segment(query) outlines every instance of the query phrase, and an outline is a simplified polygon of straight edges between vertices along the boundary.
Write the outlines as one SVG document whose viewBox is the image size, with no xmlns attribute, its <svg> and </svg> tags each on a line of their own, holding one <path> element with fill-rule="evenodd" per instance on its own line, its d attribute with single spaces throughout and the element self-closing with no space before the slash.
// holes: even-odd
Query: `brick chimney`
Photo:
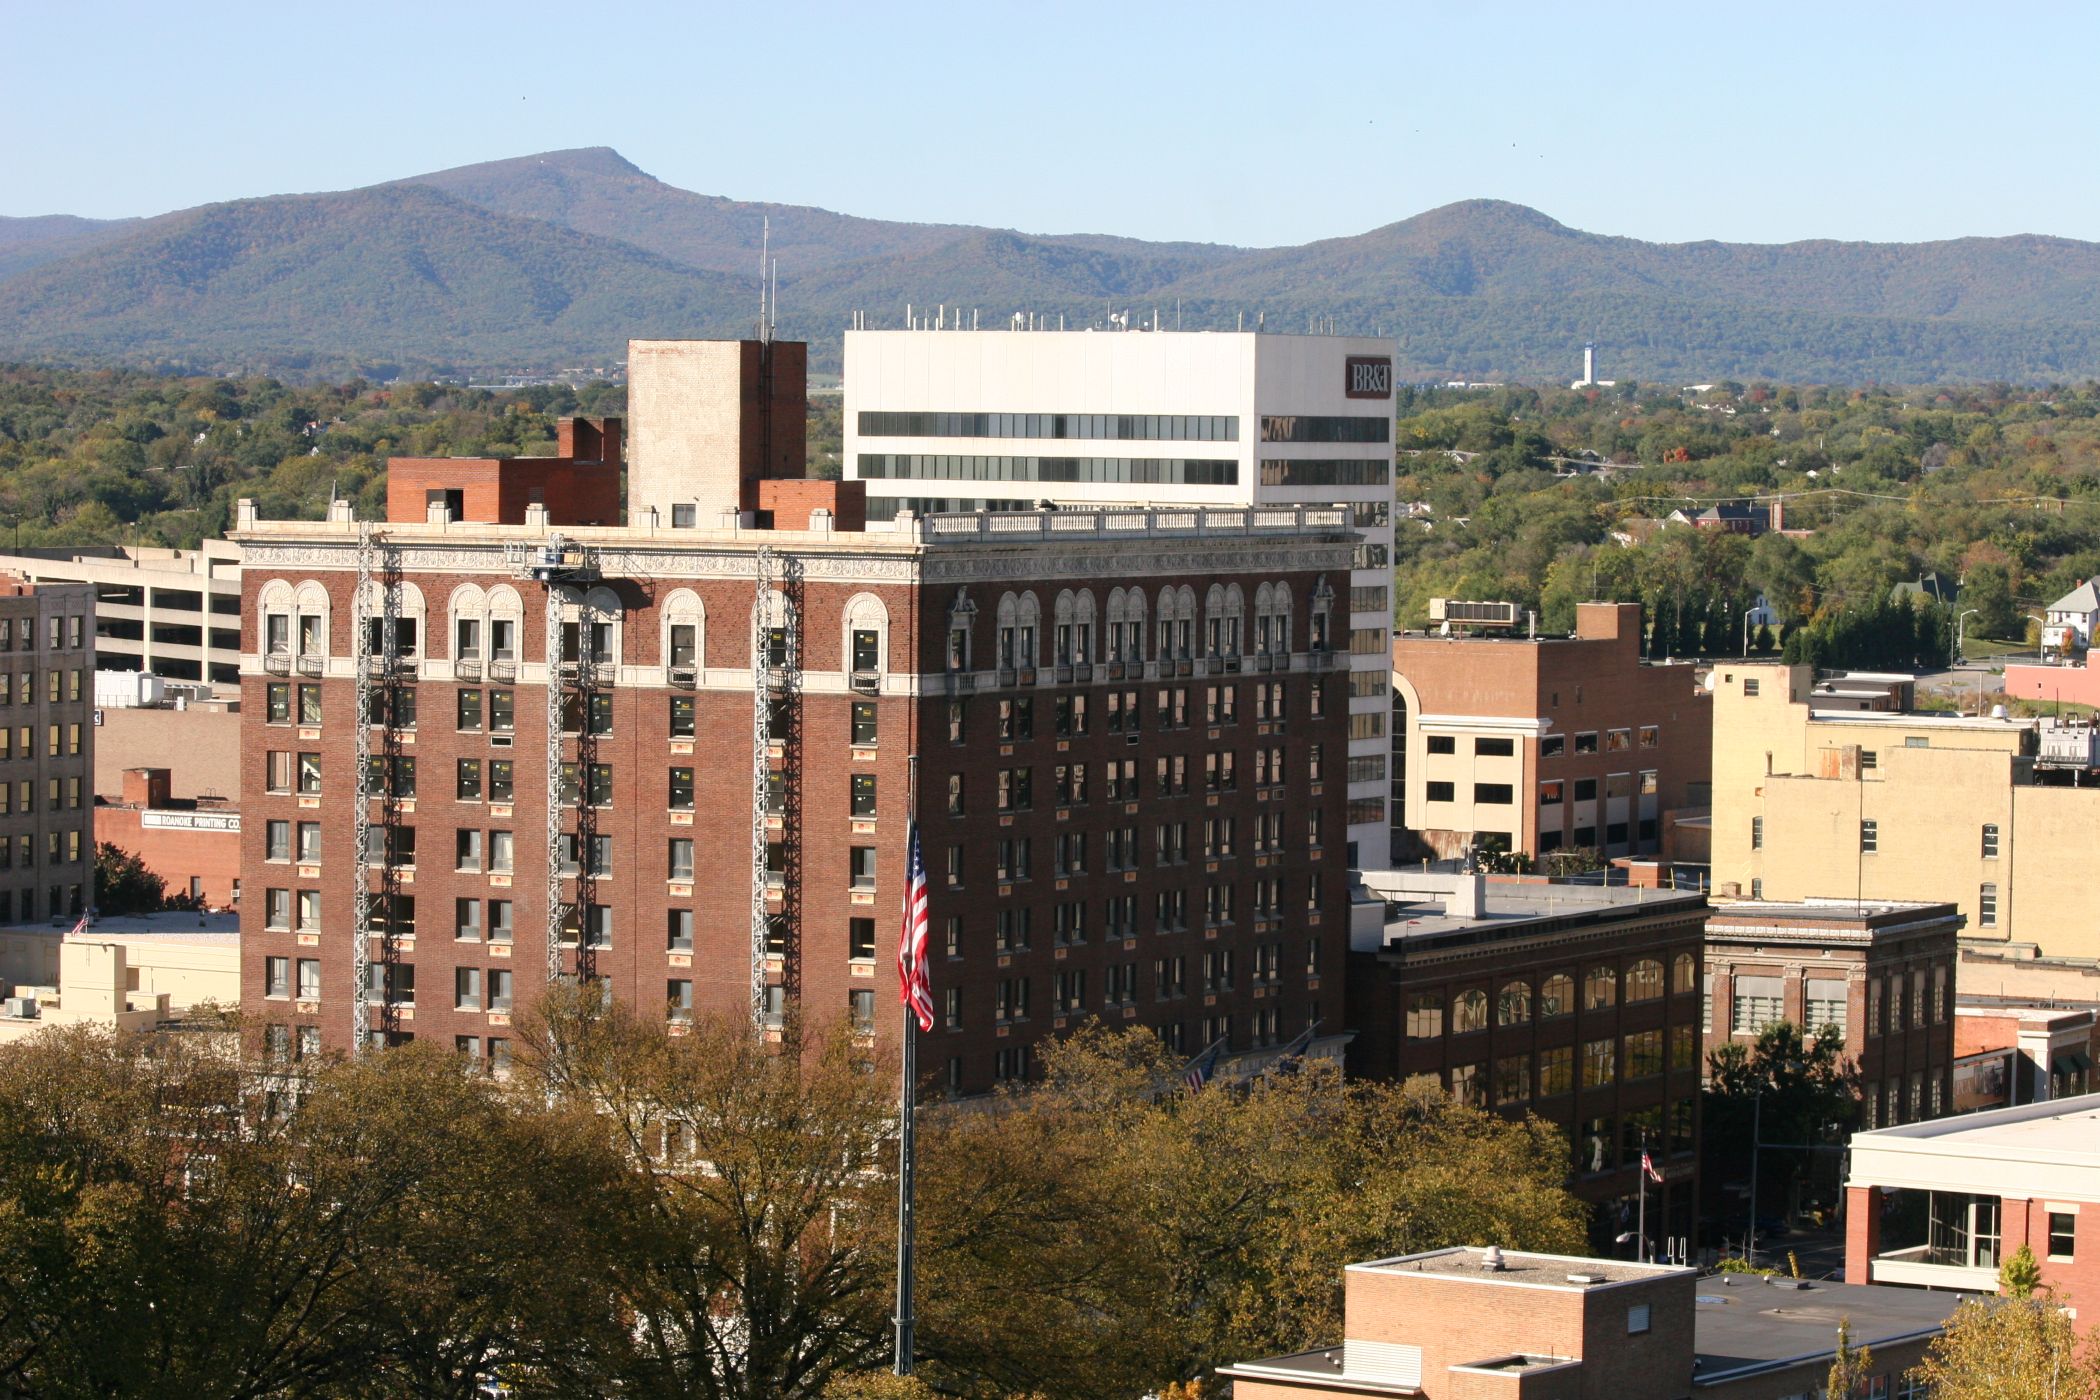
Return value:
<svg viewBox="0 0 2100 1400">
<path fill-rule="evenodd" d="M 166 768 L 134 768 L 123 771 L 121 797 L 123 805 L 151 810 L 165 809 L 170 805 L 171 783 L 171 770 Z"/>
</svg>

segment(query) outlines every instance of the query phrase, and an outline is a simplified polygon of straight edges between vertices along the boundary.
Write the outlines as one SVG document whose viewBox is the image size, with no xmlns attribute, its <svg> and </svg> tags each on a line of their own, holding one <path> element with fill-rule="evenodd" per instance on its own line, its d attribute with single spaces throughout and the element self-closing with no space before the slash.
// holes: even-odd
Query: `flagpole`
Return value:
<svg viewBox="0 0 2100 1400">
<path fill-rule="evenodd" d="M 901 1020 L 898 1244 L 894 1355 L 894 1375 L 911 1376 L 914 1362 L 914 1310 L 913 1291 L 915 1264 L 914 1176 L 915 1172 L 915 1044 L 917 1036 L 917 1016 L 914 1008 L 905 1004 Z M 907 800 L 907 862 L 916 818 L 916 788 L 918 756 L 914 753 L 908 759 Z"/>
<path fill-rule="evenodd" d="M 1646 1263 L 1648 1250 L 1645 1226 L 1645 1190 L 1649 1174 L 1649 1159 L 1646 1138 L 1644 1132 L 1638 1172 L 1639 1190 L 1639 1201 L 1637 1223 L 1638 1238 L 1637 1257 L 1638 1262 Z"/>
</svg>

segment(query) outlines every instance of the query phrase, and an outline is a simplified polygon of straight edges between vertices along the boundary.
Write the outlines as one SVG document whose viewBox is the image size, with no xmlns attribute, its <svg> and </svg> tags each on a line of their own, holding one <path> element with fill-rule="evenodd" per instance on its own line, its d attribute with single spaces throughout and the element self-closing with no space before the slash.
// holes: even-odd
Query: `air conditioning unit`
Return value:
<svg viewBox="0 0 2100 1400">
<path fill-rule="evenodd" d="M 513 746 L 514 740 L 513 736 L 493 736 L 489 741 L 492 747 L 508 748 Z"/>
<path fill-rule="evenodd" d="M 18 1019 L 35 1019 L 38 1015 L 38 1003 L 34 997 L 24 996 L 8 997 L 0 1006 L 4 1006 L 5 1014 Z"/>
<path fill-rule="evenodd" d="M 1432 623 L 1451 623 L 1464 625 L 1513 627 L 1522 620 L 1522 612 L 1515 603 L 1431 598 L 1429 616 Z"/>
</svg>

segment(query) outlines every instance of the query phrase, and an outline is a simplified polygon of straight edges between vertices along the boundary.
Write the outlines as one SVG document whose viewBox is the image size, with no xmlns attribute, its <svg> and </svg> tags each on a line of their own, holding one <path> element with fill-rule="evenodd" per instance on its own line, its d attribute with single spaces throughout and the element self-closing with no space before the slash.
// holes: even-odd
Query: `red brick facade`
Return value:
<svg viewBox="0 0 2100 1400">
<path fill-rule="evenodd" d="M 558 455 L 547 457 L 491 458 L 390 458 L 386 519 L 395 525 L 426 522 L 432 502 L 447 503 L 456 523 L 523 524 L 529 506 L 544 506 L 552 523 L 566 525 L 613 525 L 621 520 L 622 422 L 616 418 L 597 420 L 565 418 L 558 421 Z"/>
<path fill-rule="evenodd" d="M 819 1018 L 842 1014 L 866 991 L 879 1033 L 898 1026 L 894 963 L 913 752 L 919 755 L 917 807 L 930 882 L 937 1027 L 919 1049 L 926 1074 L 967 1093 L 1024 1070 L 1027 1046 L 1088 1016 L 1167 1029 L 1173 1043 L 1199 1048 L 1214 1030 L 1239 1051 L 1289 1040 L 1316 1014 L 1339 1031 L 1344 944 L 1343 783 L 1327 775 L 1347 749 L 1344 686 L 1329 654 L 1162 661 L 1112 662 L 1097 622 L 1089 666 L 1054 663 L 1053 601 L 1061 589 L 1109 590 L 1102 564 L 1059 547 L 911 545 L 906 536 L 582 532 L 605 565 L 591 595 L 610 619 L 592 761 L 611 770 L 594 812 L 610 854 L 591 901 L 609 910 L 610 938 L 589 960 L 618 998 L 661 1009 L 687 981 L 697 1009 L 741 1008 L 750 988 L 753 775 L 752 552 L 767 542 L 799 564 L 786 589 L 799 621 L 798 686 L 770 766 L 781 775 L 790 950 L 768 972 Z M 391 747 L 414 762 L 414 797 L 398 801 L 399 826 L 414 828 L 413 864 L 397 863 L 398 893 L 414 897 L 414 938 L 396 940 L 397 961 L 415 967 L 413 1004 L 394 1007 L 392 1031 L 442 1042 L 506 1040 L 509 1017 L 487 1009 L 494 972 L 511 971 L 514 1008 L 544 984 L 546 744 L 542 585 L 508 571 L 496 546 L 407 529 L 388 534 L 421 601 L 411 684 L 416 718 Z M 243 1002 L 255 1017 L 318 1026 L 325 1044 L 344 1045 L 350 1030 L 354 680 L 350 671 L 353 538 L 340 526 L 274 526 L 251 537 L 244 583 L 250 663 L 243 680 Z M 1240 536 L 1223 568 L 1216 542 L 1146 541 L 1145 590 L 1288 581 L 1304 615 L 1322 577 L 1347 570 L 1347 535 L 1339 530 L 1284 539 L 1301 563 L 1256 568 L 1264 544 Z M 515 657 L 457 664 L 452 600 L 464 588 L 494 613 L 498 590 L 515 590 Z M 978 667 L 999 648 L 1000 604 L 1009 591 L 1035 595 L 1035 666 L 950 671 L 950 623 L 963 619 Z M 257 657 L 265 610 L 318 608 L 325 592 L 327 659 Z M 1202 858 L 1202 823 L 1229 817 L 1236 826 L 1233 854 Z M 695 656 L 674 665 L 665 641 L 680 622 L 701 627 Z M 1233 752 L 1232 786 L 1205 791 L 1206 759 Z M 479 971 L 480 1009 L 455 1006 L 458 970 Z M 1233 689 L 1232 722 L 1204 723 L 1210 689 Z M 318 959 L 321 996 L 298 996 L 297 960 Z M 693 841 L 691 876 L 671 879 L 670 842 Z M 874 666 L 848 652 L 856 629 L 879 633 Z M 300 793 L 300 753 L 319 755 L 319 791 Z M 301 861 L 299 823 L 319 823 L 319 861 Z M 508 900 L 512 940 L 492 939 L 491 902 Z M 478 937 L 457 937 L 460 900 L 478 902 Z M 691 810 L 673 810 L 674 770 L 691 770 Z M 509 874 L 489 870 L 501 831 L 513 833 Z M 487 559 L 420 566 L 423 546 Z M 457 869 L 465 832 L 478 832 L 479 870 Z M 287 994 L 270 994 L 271 958 L 295 968 Z M 1129 765 L 1134 790 L 1110 800 L 1110 765 Z M 692 949 L 670 946 L 675 917 L 690 912 Z M 479 796 L 461 796 L 460 764 L 478 764 Z M 1162 798 L 1155 771 L 1163 760 L 1184 788 Z M 270 857 L 270 822 L 288 823 L 291 843 Z M 510 801 L 494 801 L 496 764 L 509 763 Z M 511 729 L 495 731 L 498 692 L 508 692 Z M 873 882 L 854 872 L 856 847 L 872 852 Z M 1202 987 L 1205 955 L 1228 954 L 1213 980 Z M 949 778 L 960 779 L 962 814 L 949 813 Z M 1159 825 L 1188 827 L 1161 854 Z M 1107 834 L 1132 831 L 1112 866 Z M 948 847 L 959 847 L 959 883 L 949 883 Z M 1033 707 L 1025 736 L 1014 703 Z M 278 543 L 302 562 L 272 562 Z"/>
</svg>

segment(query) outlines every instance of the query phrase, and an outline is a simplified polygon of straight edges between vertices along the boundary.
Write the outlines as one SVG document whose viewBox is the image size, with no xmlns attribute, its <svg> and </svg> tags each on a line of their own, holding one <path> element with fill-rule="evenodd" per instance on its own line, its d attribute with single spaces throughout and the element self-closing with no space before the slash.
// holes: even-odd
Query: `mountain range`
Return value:
<svg viewBox="0 0 2100 1400">
<path fill-rule="evenodd" d="M 2065 380 L 2100 375 L 2100 245 L 2050 237 L 1969 238 L 1929 243 L 1659 244 L 1574 230 L 1526 207 L 1484 199 L 1453 204 L 1355 236 L 1269 250 L 898 222 L 699 194 L 660 182 L 604 147 L 470 165 L 358 190 L 230 201 L 140 219 L 0 218 L 0 358 L 305 375 L 523 371 L 617 364 L 628 337 L 746 335 L 756 319 L 761 230 L 769 225 L 780 277 L 780 334 L 810 340 L 816 366 L 837 368 L 841 329 L 857 311 L 873 326 L 900 326 L 906 306 L 961 308 L 992 328 L 1022 310 L 1078 327 L 1103 325 L 1111 309 L 1185 328 L 1303 330 L 1313 321 L 1396 339 L 1404 378 L 1568 379 L 1587 340 L 1599 343 L 1602 372 L 1620 379 L 1766 379 L 1801 381 Z"/>
</svg>

